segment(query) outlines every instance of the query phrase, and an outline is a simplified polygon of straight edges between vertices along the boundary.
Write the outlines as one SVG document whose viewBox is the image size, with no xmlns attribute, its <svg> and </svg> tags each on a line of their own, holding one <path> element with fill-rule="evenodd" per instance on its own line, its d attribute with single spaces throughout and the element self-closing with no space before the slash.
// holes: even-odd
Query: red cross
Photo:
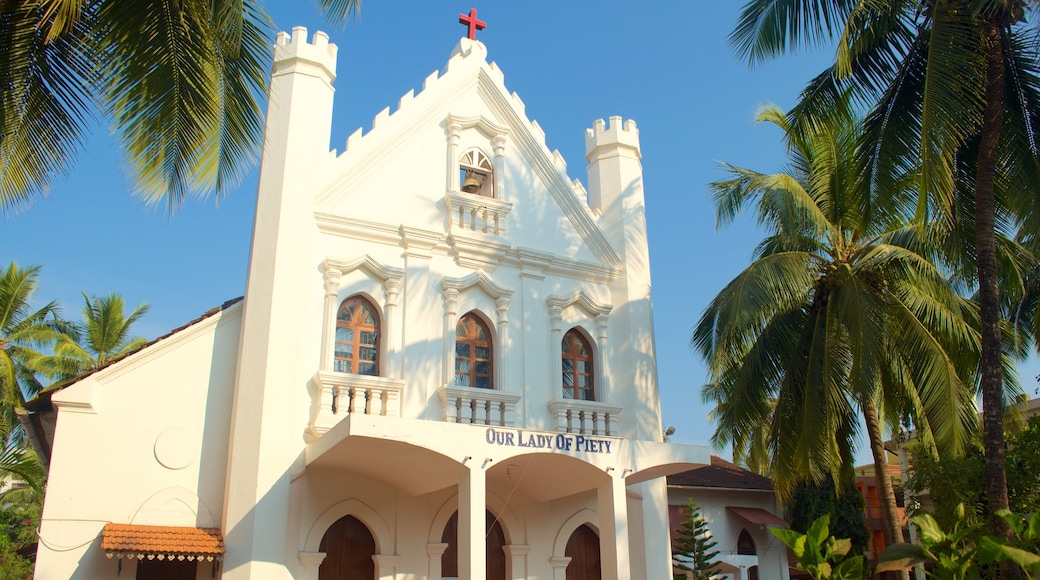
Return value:
<svg viewBox="0 0 1040 580">
<path fill-rule="evenodd" d="M 459 14 L 459 23 L 468 26 L 468 39 L 475 39 L 476 31 L 486 29 L 486 22 L 476 19 L 477 10 L 475 8 L 471 8 L 468 16 L 464 14 Z"/>
</svg>

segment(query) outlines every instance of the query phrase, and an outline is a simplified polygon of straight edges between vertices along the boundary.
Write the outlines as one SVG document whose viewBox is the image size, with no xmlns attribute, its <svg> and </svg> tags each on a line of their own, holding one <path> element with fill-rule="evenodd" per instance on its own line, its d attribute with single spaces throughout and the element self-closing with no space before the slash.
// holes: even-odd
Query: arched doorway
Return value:
<svg viewBox="0 0 1040 580">
<path fill-rule="evenodd" d="M 373 559 L 375 552 L 375 540 L 366 526 L 356 518 L 348 515 L 336 521 L 326 532 L 321 541 L 319 550 L 327 554 L 319 569 L 319 580 L 372 580 L 375 576 L 375 563 Z"/>
<path fill-rule="evenodd" d="M 486 580 L 506 580 L 506 563 L 504 550 L 505 540 L 503 529 L 493 514 L 487 511 L 485 532 L 486 542 Z M 442 556 L 442 577 L 451 578 L 459 576 L 458 555 L 458 512 L 456 511 L 445 525 L 441 541 L 449 544 Z"/>
<path fill-rule="evenodd" d="M 572 558 L 566 569 L 566 580 L 600 580 L 601 574 L 599 537 L 596 532 L 586 524 L 579 527 L 571 534 L 565 549 L 565 556 Z"/>
</svg>

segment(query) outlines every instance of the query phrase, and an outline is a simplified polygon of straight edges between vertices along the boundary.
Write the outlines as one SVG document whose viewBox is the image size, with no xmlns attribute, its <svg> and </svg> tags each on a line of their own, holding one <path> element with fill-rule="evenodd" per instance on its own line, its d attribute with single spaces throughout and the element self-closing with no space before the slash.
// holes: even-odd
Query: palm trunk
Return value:
<svg viewBox="0 0 1040 580">
<path fill-rule="evenodd" d="M 1001 358 L 1002 352 L 999 294 L 994 226 L 995 204 L 994 185 L 1000 135 L 1003 119 L 1004 62 L 1000 32 L 995 22 L 985 22 L 982 29 L 984 50 L 987 64 L 986 97 L 977 166 L 976 183 L 975 237 L 978 272 L 981 327 L 981 359 L 980 364 L 983 413 L 986 486 L 990 514 L 1008 507 L 1003 430 L 1003 382 Z M 991 515 L 990 523 L 995 535 L 1010 539 L 1011 531 L 1006 522 L 995 515 Z"/>
<path fill-rule="evenodd" d="M 888 472 L 880 422 L 877 409 L 871 401 L 865 400 L 861 405 L 874 464 L 875 477 L 879 492 L 886 545 L 904 542 L 902 528 L 891 479 Z"/>
</svg>

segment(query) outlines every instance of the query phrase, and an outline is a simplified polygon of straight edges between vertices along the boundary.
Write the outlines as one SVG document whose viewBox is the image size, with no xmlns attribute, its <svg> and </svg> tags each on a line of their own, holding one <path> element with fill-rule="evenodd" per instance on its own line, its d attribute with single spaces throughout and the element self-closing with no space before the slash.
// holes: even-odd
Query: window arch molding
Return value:
<svg viewBox="0 0 1040 580">
<path fill-rule="evenodd" d="M 500 286 L 481 270 L 461 278 L 445 278 L 442 282 L 444 305 L 444 333 L 443 386 L 454 385 L 455 332 L 461 314 L 477 313 L 487 325 L 493 345 L 493 382 L 495 390 L 504 390 L 509 377 L 508 358 L 503 354 L 510 348 L 509 323 L 508 315 L 513 290 Z M 494 312 L 495 316 L 489 316 L 487 312 Z"/>
<path fill-rule="evenodd" d="M 319 365 L 320 371 L 334 371 L 337 316 L 341 304 L 354 296 L 361 296 L 368 300 L 375 309 L 381 325 L 381 334 L 377 347 L 382 360 L 376 373 L 380 376 L 402 376 L 401 362 L 401 337 L 398 327 L 398 306 L 404 273 L 404 269 L 383 265 L 367 254 L 351 260 L 342 260 L 327 258 L 323 263 L 323 269 L 325 297 L 321 351 Z"/>
<path fill-rule="evenodd" d="M 609 401 L 610 396 L 606 355 L 608 347 L 609 316 L 612 310 L 612 306 L 597 302 L 582 290 L 577 290 L 567 296 L 550 295 L 546 299 L 549 312 L 553 363 L 549 367 L 552 371 L 552 381 L 554 397 L 562 399 L 563 394 L 562 343 L 565 329 L 578 328 L 589 342 L 593 352 L 592 364 L 594 372 L 593 381 L 596 392 L 596 400 L 602 402 Z"/>
</svg>

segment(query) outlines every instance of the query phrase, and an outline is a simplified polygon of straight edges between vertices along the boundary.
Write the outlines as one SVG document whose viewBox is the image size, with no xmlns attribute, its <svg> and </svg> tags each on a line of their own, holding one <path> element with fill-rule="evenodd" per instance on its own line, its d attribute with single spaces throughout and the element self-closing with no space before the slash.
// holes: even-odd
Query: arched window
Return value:
<svg viewBox="0 0 1040 580">
<path fill-rule="evenodd" d="M 738 555 L 757 555 L 756 545 L 750 533 L 746 529 L 742 529 L 737 542 L 737 551 Z"/>
<path fill-rule="evenodd" d="M 360 296 L 354 296 L 341 303 L 337 316 L 336 326 L 334 370 L 338 372 L 373 376 L 378 374 L 378 365 L 379 321 L 375 307 L 366 299 Z"/>
<path fill-rule="evenodd" d="M 594 400 L 593 367 L 593 359 L 591 345 L 581 332 L 576 329 L 571 329 L 565 335 L 562 341 L 562 357 L 563 395 L 564 399 Z"/>
<path fill-rule="evenodd" d="M 493 169 L 491 160 L 478 148 L 473 148 L 466 151 L 460 160 L 460 187 L 463 192 L 486 197 L 494 197 L 492 173 Z"/>
<path fill-rule="evenodd" d="M 490 333 L 487 326 L 480 317 L 471 312 L 461 317 L 456 327 L 455 385 L 488 389 L 493 388 L 493 371 L 492 367 L 493 347 Z"/>
</svg>

